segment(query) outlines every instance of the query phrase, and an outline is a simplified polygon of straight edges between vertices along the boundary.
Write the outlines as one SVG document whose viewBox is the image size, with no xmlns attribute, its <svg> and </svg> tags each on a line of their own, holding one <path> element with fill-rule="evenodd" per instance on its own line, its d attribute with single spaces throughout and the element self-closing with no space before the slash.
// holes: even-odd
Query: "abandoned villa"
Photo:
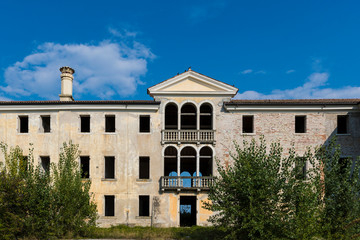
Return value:
<svg viewBox="0 0 360 240">
<path fill-rule="evenodd" d="M 360 137 L 360 99 L 318 99 L 296 100 L 232 100 L 239 89 L 189 69 L 183 73 L 148 88 L 148 94 L 155 100 L 117 101 L 76 101 L 73 97 L 73 69 L 69 67 L 61 67 L 61 92 L 59 101 L 0 101 L 0 140 L 11 146 L 19 145 L 26 153 L 29 143 L 33 143 L 35 160 L 48 172 L 50 162 L 57 162 L 60 149 L 63 143 L 70 140 L 79 146 L 80 153 L 79 162 L 84 180 L 92 181 L 91 191 L 98 206 L 98 225 L 103 226 L 122 224 L 166 227 L 200 225 L 208 225 L 207 219 L 212 213 L 202 208 L 203 202 L 207 200 L 208 189 L 216 172 L 216 158 L 223 164 L 228 164 L 232 161 L 230 154 L 233 150 L 233 141 L 241 142 L 244 140 L 259 139 L 262 135 L 268 143 L 278 140 L 284 148 L 290 148 L 293 143 L 298 155 L 304 153 L 309 145 L 313 147 L 323 144 L 335 135 L 342 146 L 342 157 L 355 159 L 360 153 L 359 143 Z"/>
</svg>

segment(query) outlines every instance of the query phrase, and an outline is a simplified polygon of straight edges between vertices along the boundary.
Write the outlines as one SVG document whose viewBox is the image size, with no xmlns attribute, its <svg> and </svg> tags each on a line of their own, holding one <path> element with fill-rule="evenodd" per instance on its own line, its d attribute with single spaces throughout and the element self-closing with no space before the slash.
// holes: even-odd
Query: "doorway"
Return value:
<svg viewBox="0 0 360 240">
<path fill-rule="evenodd" d="M 196 225 L 196 217 L 197 213 L 196 204 L 197 201 L 196 196 L 180 196 L 180 226 L 183 227 L 188 227 Z"/>
</svg>

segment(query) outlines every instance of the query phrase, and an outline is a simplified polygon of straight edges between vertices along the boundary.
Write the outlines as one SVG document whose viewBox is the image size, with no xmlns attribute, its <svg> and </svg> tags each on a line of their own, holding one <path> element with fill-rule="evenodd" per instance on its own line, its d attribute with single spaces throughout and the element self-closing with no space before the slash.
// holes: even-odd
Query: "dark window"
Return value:
<svg viewBox="0 0 360 240">
<path fill-rule="evenodd" d="M 165 108 L 165 129 L 178 129 L 178 109 L 176 105 L 172 103 L 169 103 Z"/>
<path fill-rule="evenodd" d="M 148 132 L 146 133 L 150 132 L 150 116 L 140 116 L 140 132 Z"/>
<path fill-rule="evenodd" d="M 20 133 L 28 133 L 28 116 L 19 116 L 20 128 Z"/>
<path fill-rule="evenodd" d="M 105 132 L 115 132 L 115 116 L 111 115 L 113 116 L 105 116 Z"/>
<path fill-rule="evenodd" d="M 186 130 L 195 130 L 197 127 L 197 110 L 195 106 L 189 103 L 185 104 L 184 104 L 181 109 L 181 129 Z"/>
<path fill-rule="evenodd" d="M 210 104 L 204 103 L 206 104 L 202 104 L 200 108 L 200 130 L 208 130 L 212 129 L 212 108 Z"/>
<path fill-rule="evenodd" d="M 339 158 L 338 162 L 339 164 L 339 173 L 343 175 L 344 174 L 347 172 L 347 168 L 348 168 L 351 162 L 350 161 L 351 158 Z"/>
<path fill-rule="evenodd" d="M 81 120 L 81 132 L 90 132 L 90 116 L 80 116 Z"/>
<path fill-rule="evenodd" d="M 295 116 L 295 133 L 305 133 L 306 131 L 306 116 Z"/>
<path fill-rule="evenodd" d="M 111 195 L 112 196 L 105 196 L 105 216 L 114 216 L 115 214 L 115 196 Z"/>
<path fill-rule="evenodd" d="M 80 156 L 81 173 L 81 177 L 84 178 L 89 178 L 90 176 L 90 163 L 89 159 L 90 160 L 89 156 Z"/>
<path fill-rule="evenodd" d="M 299 180 L 305 180 L 306 178 L 307 165 L 306 158 L 302 157 L 297 157 L 295 160 L 295 169 L 296 173 L 295 178 Z"/>
<path fill-rule="evenodd" d="M 110 157 L 105 157 L 105 178 L 108 178 L 113 179 L 115 176 L 115 158 L 112 156 L 108 156 Z"/>
<path fill-rule="evenodd" d="M 148 157 L 139 157 L 139 178 L 142 179 L 149 179 L 149 174 L 150 158 Z"/>
<path fill-rule="evenodd" d="M 44 172 L 49 172 L 50 168 L 50 157 L 48 156 L 41 156 L 40 158 L 41 162 L 41 166 Z"/>
<path fill-rule="evenodd" d="M 139 216 L 149 216 L 149 196 L 147 195 L 140 195 L 139 198 Z"/>
<path fill-rule="evenodd" d="M 41 116 L 42 129 L 44 133 L 50 132 L 51 128 L 50 116 Z"/>
<path fill-rule="evenodd" d="M 337 133 L 340 134 L 347 134 L 348 132 L 348 115 L 338 115 L 337 118 Z"/>
<path fill-rule="evenodd" d="M 253 133 L 254 131 L 254 117 L 252 116 L 243 116 L 243 133 Z"/>
</svg>

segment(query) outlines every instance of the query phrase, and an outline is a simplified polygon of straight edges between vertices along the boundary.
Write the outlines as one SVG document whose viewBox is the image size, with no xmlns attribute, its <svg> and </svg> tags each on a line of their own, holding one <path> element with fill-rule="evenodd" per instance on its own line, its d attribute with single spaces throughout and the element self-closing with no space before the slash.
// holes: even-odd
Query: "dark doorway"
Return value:
<svg viewBox="0 0 360 240">
<path fill-rule="evenodd" d="M 196 225 L 196 217 L 197 213 L 196 204 L 196 196 L 180 196 L 180 226 L 183 227 L 187 227 Z"/>
</svg>

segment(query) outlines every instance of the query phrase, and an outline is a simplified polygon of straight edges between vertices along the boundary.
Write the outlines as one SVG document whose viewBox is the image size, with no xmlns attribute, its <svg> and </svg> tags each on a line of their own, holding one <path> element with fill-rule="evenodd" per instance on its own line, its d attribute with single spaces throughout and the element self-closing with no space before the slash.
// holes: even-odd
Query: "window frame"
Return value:
<svg viewBox="0 0 360 240">
<path fill-rule="evenodd" d="M 247 134 L 252 135 L 250 134 L 255 134 L 255 116 L 253 115 L 242 115 L 242 134 L 247 135 Z M 250 132 L 246 132 L 244 131 L 245 127 L 244 128 L 245 123 L 244 119 L 246 118 L 251 118 L 251 123 L 252 127 L 251 125 L 252 129 L 251 129 L 252 131 Z"/>
<path fill-rule="evenodd" d="M 149 115 L 139 115 L 139 133 L 143 134 L 147 134 L 151 133 L 151 116 Z M 148 131 L 142 131 L 142 123 L 141 119 L 143 118 L 147 118 L 149 119 L 148 122 Z"/>
<path fill-rule="evenodd" d="M 350 134 L 349 123 L 349 115 L 337 115 L 337 121 L 336 134 L 339 135 L 348 135 Z M 341 118 L 345 118 L 345 132 L 339 132 L 339 119 Z"/>
<path fill-rule="evenodd" d="M 112 180 L 116 179 L 116 165 L 115 156 L 104 156 L 104 179 L 107 180 Z M 107 160 L 108 160 L 111 159 L 113 160 L 113 177 L 107 177 L 106 172 L 107 174 Z"/>
<path fill-rule="evenodd" d="M 114 217 L 116 216 L 115 212 L 116 214 L 116 200 L 115 195 L 104 195 L 104 217 Z M 113 204 L 112 202 L 113 207 L 112 211 L 109 212 L 112 212 L 112 216 L 111 214 L 109 215 L 106 213 L 108 212 L 107 209 L 107 197 L 108 199 L 112 198 Z"/>
<path fill-rule="evenodd" d="M 80 129 L 79 127 L 80 133 L 84 134 L 88 134 L 91 133 L 91 116 L 87 114 L 83 114 L 85 115 L 81 115 L 79 116 L 80 120 Z M 82 131 L 83 127 L 82 120 L 84 118 L 89 118 L 89 131 Z"/>
<path fill-rule="evenodd" d="M 139 206 L 138 216 L 141 217 L 150 217 L 150 195 L 139 195 L 138 199 L 139 203 L 138 208 Z M 144 210 L 144 204 L 140 204 L 143 203 L 144 197 L 147 201 L 147 206 Z M 145 211 L 147 210 L 146 214 L 143 214 L 143 211 Z"/>
<path fill-rule="evenodd" d="M 29 115 L 18 115 L 18 133 L 22 134 L 26 134 L 29 133 Z M 22 122 L 23 120 L 21 119 L 27 119 L 27 131 L 22 131 Z"/>
<path fill-rule="evenodd" d="M 108 134 L 115 133 L 116 131 L 116 118 L 115 114 L 106 114 L 105 117 L 105 124 L 104 128 L 105 126 L 104 132 Z M 107 119 L 109 118 L 114 118 L 113 122 L 114 126 L 113 127 L 113 131 L 108 131 L 107 128 L 108 130 L 107 126 L 108 122 Z"/>
<path fill-rule="evenodd" d="M 79 162 L 81 173 L 81 178 L 84 179 L 90 179 L 90 168 L 91 170 L 90 165 L 90 157 L 89 155 L 85 155 L 83 156 L 79 156 Z M 82 167 L 82 158 L 88 158 L 88 170 L 87 175 L 84 175 L 86 172 L 81 171 L 83 170 Z"/>
<path fill-rule="evenodd" d="M 139 180 L 150 180 L 150 157 L 148 156 L 139 156 Z M 141 160 L 145 160 L 146 158 L 147 162 L 147 168 L 148 170 L 146 174 L 144 175 L 147 175 L 147 178 L 142 177 L 142 173 L 143 171 L 141 170 L 142 162 Z"/>
<path fill-rule="evenodd" d="M 51 133 L 52 129 L 51 126 L 51 115 L 40 115 L 40 132 L 43 133 Z M 44 124 L 44 118 L 49 118 L 49 131 L 45 131 Z"/>
<path fill-rule="evenodd" d="M 294 125 L 295 129 L 295 133 L 298 134 L 307 133 L 307 116 L 305 115 L 295 115 L 295 123 Z M 304 120 L 301 120 L 301 122 L 303 125 L 303 131 L 297 131 L 298 127 L 297 129 L 297 119 L 300 119 L 301 118 Z"/>
</svg>

